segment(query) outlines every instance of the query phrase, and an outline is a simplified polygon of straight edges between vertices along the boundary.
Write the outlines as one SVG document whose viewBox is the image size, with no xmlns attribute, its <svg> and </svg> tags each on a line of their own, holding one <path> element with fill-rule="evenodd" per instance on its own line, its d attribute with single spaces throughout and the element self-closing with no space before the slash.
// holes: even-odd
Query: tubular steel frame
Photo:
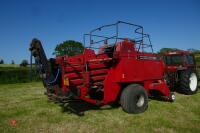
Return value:
<svg viewBox="0 0 200 133">
<path fill-rule="evenodd" d="M 99 49 L 92 46 L 92 45 L 102 42 L 104 42 L 111 39 L 115 39 L 115 44 L 116 44 L 118 40 L 126 40 L 126 39 L 130 40 L 135 41 L 135 44 L 139 44 L 138 48 L 138 52 L 139 52 L 141 48 L 143 53 L 144 49 L 145 48 L 149 48 L 150 46 L 152 53 L 153 51 L 152 44 L 150 39 L 150 35 L 149 34 L 145 34 L 143 30 L 143 27 L 142 26 L 130 23 L 121 21 L 117 21 L 116 23 L 107 25 L 104 25 L 92 30 L 91 30 L 89 34 L 84 34 L 83 36 L 84 46 L 86 46 L 86 37 L 90 36 L 89 37 L 89 47 L 87 48 Z M 135 27 L 137 28 L 134 30 L 134 34 L 135 33 L 139 35 L 141 35 L 141 37 L 135 38 L 120 38 L 119 35 L 119 25 L 122 24 L 123 24 Z M 114 36 L 108 37 L 107 36 L 94 34 L 94 32 L 99 31 L 104 28 L 106 28 L 107 27 L 115 27 L 115 31 L 116 31 Z M 100 40 L 95 42 L 93 41 L 92 37 L 95 37 L 104 38 Z M 144 38 L 147 38 L 149 42 L 149 44 L 145 44 L 144 42 Z"/>
</svg>

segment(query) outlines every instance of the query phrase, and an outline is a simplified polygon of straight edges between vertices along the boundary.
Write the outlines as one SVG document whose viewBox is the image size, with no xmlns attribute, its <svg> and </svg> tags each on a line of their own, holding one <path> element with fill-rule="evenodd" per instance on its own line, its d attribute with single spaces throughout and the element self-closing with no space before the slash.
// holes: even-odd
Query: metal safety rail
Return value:
<svg viewBox="0 0 200 133">
<path fill-rule="evenodd" d="M 142 51 L 143 52 L 145 48 L 149 48 L 150 46 L 152 53 L 153 51 L 152 44 L 150 39 L 150 35 L 144 33 L 143 28 L 142 26 L 126 22 L 120 21 L 115 22 L 117 23 L 101 26 L 97 28 L 92 30 L 89 34 L 84 34 L 83 37 L 84 44 L 86 47 L 86 38 L 89 37 L 89 44 L 88 48 L 98 49 L 98 48 L 94 46 L 96 44 L 104 42 L 104 43 L 108 41 L 109 40 L 114 40 L 114 45 L 120 40 L 127 40 L 134 41 L 137 46 L 138 44 L 137 49 L 138 51 Z M 133 38 L 124 38 L 120 37 L 119 32 L 120 24 L 123 24 L 131 26 L 134 28 L 134 33 L 140 36 L 136 38 L 133 35 Z M 115 35 L 110 37 L 104 35 L 100 35 L 94 33 L 102 30 L 103 29 L 108 27 L 114 27 L 115 29 Z M 101 38 L 103 38 L 97 41 L 95 41 L 93 40 L 94 37 Z M 148 41 L 148 43 L 145 43 L 145 39 L 149 40 Z"/>
</svg>

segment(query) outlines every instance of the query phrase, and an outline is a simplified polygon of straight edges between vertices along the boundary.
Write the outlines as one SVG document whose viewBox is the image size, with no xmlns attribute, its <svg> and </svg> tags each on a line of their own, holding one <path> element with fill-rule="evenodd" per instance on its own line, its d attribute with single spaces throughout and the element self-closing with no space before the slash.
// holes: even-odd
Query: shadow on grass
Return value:
<svg viewBox="0 0 200 133">
<path fill-rule="evenodd" d="M 77 101 L 75 102 L 71 102 L 59 105 L 62 107 L 62 112 L 65 113 L 70 113 L 80 116 L 84 116 L 84 113 L 91 110 L 111 110 L 117 108 L 121 107 L 120 106 L 120 104 L 114 103 L 110 104 L 107 106 L 105 105 L 104 107 L 95 105 L 87 102 L 81 101 Z M 162 98 L 156 97 L 152 97 L 148 99 L 150 100 L 148 101 L 155 100 L 156 100 L 164 102 L 170 102 Z"/>
<path fill-rule="evenodd" d="M 76 102 L 72 102 L 66 103 L 61 105 L 62 109 L 62 112 L 66 112 L 74 114 L 80 116 L 84 116 L 84 112 L 91 110 L 110 110 L 116 108 L 120 107 L 119 106 L 119 105 L 115 103 L 111 104 L 109 105 L 111 106 L 106 106 L 105 108 L 101 108 L 101 106 L 98 106 L 87 102 L 81 101 L 74 101 Z"/>
<path fill-rule="evenodd" d="M 171 92 L 175 92 L 182 95 L 195 95 L 196 93 L 200 93 L 200 83 L 198 83 L 198 88 L 196 92 L 192 94 L 187 94 L 183 91 L 181 90 L 183 89 L 179 89 L 179 88 L 171 90 Z M 170 101 L 164 97 L 160 96 L 157 96 L 153 97 L 148 97 L 152 100 L 155 100 L 165 102 L 173 102 L 171 101 Z"/>
<path fill-rule="evenodd" d="M 84 112 L 91 110 L 111 110 L 115 108 L 119 108 L 120 106 L 119 104 L 115 103 L 113 103 L 108 106 L 105 107 L 107 108 L 101 108 L 101 106 L 98 106 L 87 102 L 81 101 L 75 101 L 71 102 L 59 105 L 62 107 L 62 112 L 65 112 L 74 114 L 80 116 L 84 116 Z M 161 97 L 150 97 L 149 100 L 156 100 L 164 102 L 171 102 L 165 98 Z M 200 93 L 200 88 L 199 88 L 200 86 L 198 87 L 199 89 L 197 93 Z M 176 92 L 182 94 L 183 94 L 183 93 L 175 91 Z"/>
</svg>

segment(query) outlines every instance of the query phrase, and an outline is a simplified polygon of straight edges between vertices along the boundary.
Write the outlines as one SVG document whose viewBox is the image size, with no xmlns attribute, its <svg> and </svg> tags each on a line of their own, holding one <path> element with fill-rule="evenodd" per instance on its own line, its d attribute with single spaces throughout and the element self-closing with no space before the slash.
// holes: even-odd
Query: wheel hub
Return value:
<svg viewBox="0 0 200 133">
<path fill-rule="evenodd" d="M 190 76 L 189 81 L 190 79 L 189 86 L 191 90 L 191 91 L 195 91 L 197 86 L 197 77 L 195 73 L 192 73 Z"/>
<path fill-rule="evenodd" d="M 138 98 L 138 100 L 136 104 L 138 107 L 142 107 L 144 104 L 144 96 L 142 95 L 141 94 Z"/>
<path fill-rule="evenodd" d="M 172 93 L 171 98 L 174 102 L 175 100 L 175 95 L 173 94 Z"/>
</svg>

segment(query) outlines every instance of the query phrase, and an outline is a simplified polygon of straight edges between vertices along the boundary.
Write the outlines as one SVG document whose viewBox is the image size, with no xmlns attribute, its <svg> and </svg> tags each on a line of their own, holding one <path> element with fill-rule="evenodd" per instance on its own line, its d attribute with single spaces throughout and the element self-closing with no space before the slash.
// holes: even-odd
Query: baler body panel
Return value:
<svg viewBox="0 0 200 133">
<path fill-rule="evenodd" d="M 117 98 L 122 88 L 123 84 L 135 83 L 142 84 L 148 92 L 152 89 L 156 89 L 160 91 L 161 89 L 166 88 L 164 81 L 162 83 L 158 83 L 159 80 L 163 80 L 164 73 L 164 64 L 162 60 L 154 54 L 137 52 L 134 47 L 134 43 L 127 41 L 121 41 L 116 46 L 116 50 L 113 54 L 113 57 L 109 57 L 108 54 L 95 54 L 94 50 L 88 49 L 84 50 L 83 54 L 70 57 L 66 56 L 60 57 L 57 58 L 57 63 L 59 63 L 61 67 L 62 77 L 62 89 L 63 93 L 67 93 L 69 90 L 73 92 L 73 89 L 79 91 L 79 97 L 90 102 L 96 102 L 95 100 L 91 100 L 88 96 L 89 91 L 94 87 L 100 87 L 103 91 L 103 98 L 101 102 L 103 104 L 105 104 L 116 101 Z M 169 95 L 169 91 L 161 91 L 165 95 Z M 156 83 L 160 85 L 152 85 Z"/>
</svg>

